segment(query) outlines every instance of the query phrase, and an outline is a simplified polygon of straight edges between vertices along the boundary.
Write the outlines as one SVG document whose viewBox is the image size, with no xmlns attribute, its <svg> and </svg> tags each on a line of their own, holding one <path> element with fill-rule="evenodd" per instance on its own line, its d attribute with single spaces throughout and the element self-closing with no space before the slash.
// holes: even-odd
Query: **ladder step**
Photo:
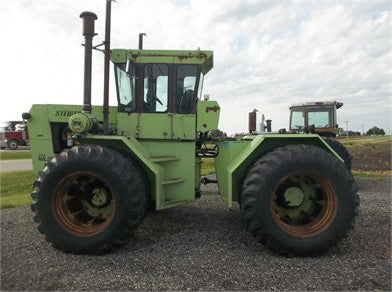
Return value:
<svg viewBox="0 0 392 292">
<path fill-rule="evenodd" d="M 178 183 L 184 182 L 187 180 L 184 178 L 178 177 L 180 178 L 172 178 L 163 180 L 162 185 L 166 185 Z"/>
<path fill-rule="evenodd" d="M 150 157 L 150 159 L 152 162 L 158 163 L 161 162 L 176 161 L 179 160 L 179 157 L 175 156 L 154 156 Z"/>
</svg>

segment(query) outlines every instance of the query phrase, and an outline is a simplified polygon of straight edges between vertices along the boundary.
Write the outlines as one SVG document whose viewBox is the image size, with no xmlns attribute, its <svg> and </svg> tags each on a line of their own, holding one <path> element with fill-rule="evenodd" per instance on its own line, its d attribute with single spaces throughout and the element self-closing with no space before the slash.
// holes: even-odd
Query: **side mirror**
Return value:
<svg viewBox="0 0 392 292">
<path fill-rule="evenodd" d="M 30 113 L 24 112 L 26 113 L 22 113 L 22 118 L 23 120 L 27 120 L 31 118 L 31 117 Z"/>
</svg>

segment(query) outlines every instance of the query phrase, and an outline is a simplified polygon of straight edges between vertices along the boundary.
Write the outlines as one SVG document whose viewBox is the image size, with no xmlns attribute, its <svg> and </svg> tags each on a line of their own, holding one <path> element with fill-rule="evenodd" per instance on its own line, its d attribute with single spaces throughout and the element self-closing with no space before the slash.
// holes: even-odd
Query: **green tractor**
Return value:
<svg viewBox="0 0 392 292">
<path fill-rule="evenodd" d="M 201 166 L 205 157 L 214 158 L 219 194 L 230 208 L 235 201 L 239 203 L 243 219 L 250 232 L 269 248 L 279 253 L 303 256 L 319 254 L 329 248 L 345 235 L 352 225 L 359 203 L 356 184 L 350 171 L 346 168 L 342 159 L 325 141 L 316 134 L 247 136 L 239 140 L 227 138 L 211 137 L 210 132 L 218 129 L 220 109 L 217 101 L 199 99 L 204 76 L 213 68 L 213 51 L 143 50 L 142 45 L 143 35 L 139 35 L 139 49 L 110 49 L 108 37 L 110 30 L 110 1 L 107 1 L 105 53 L 104 106 L 91 106 L 91 51 L 95 48 L 92 44 L 96 14 L 89 12 L 82 13 L 85 41 L 85 76 L 83 105 L 33 105 L 29 113 L 22 115 L 28 121 L 33 167 L 38 177 L 33 186 L 33 202 L 31 206 L 38 229 L 53 246 L 65 252 L 95 254 L 107 253 L 128 243 L 134 232 L 151 209 L 160 210 L 195 201 L 200 196 Z M 109 61 L 113 63 L 118 106 L 108 106 Z"/>
<path fill-rule="evenodd" d="M 351 155 L 345 146 L 336 139 L 336 136 L 338 132 L 337 115 L 337 110 L 343 106 L 343 102 L 331 101 L 325 101 L 321 102 L 310 102 L 294 104 L 290 106 L 290 118 L 289 133 L 314 133 L 322 136 L 329 145 L 344 161 L 347 167 L 351 170 L 352 164 Z M 286 129 L 281 129 L 279 133 L 286 132 Z"/>
<path fill-rule="evenodd" d="M 337 110 L 343 106 L 343 102 L 331 101 L 324 101 L 322 102 L 312 102 L 300 103 L 294 104 L 290 106 L 290 126 L 289 128 L 291 132 L 312 132 L 324 137 L 336 137 L 338 132 L 337 115 Z"/>
</svg>

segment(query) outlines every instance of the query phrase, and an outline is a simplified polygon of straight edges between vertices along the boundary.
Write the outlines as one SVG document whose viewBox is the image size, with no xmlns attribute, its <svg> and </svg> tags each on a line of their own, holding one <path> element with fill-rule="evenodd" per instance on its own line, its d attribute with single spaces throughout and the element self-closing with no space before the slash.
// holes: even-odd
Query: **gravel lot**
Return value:
<svg viewBox="0 0 392 292">
<path fill-rule="evenodd" d="M 391 290 L 391 184 L 389 180 L 367 179 L 357 179 L 361 197 L 361 211 L 354 231 L 337 246 L 328 253 L 319 258 L 289 258 L 277 255 L 267 250 L 245 231 L 240 219 L 239 206 L 228 209 L 218 196 L 205 196 L 194 203 L 150 214 L 145 221 L 130 244 L 116 253 L 100 256 L 69 255 L 52 249 L 36 231 L 29 207 L 1 210 L 1 290 L 217 290 Z"/>
</svg>

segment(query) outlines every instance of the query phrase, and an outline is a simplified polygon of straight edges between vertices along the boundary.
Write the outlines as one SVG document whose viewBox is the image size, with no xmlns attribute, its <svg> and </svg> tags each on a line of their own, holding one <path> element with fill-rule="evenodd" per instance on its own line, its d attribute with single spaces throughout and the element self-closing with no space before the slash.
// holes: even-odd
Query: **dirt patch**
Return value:
<svg viewBox="0 0 392 292">
<path fill-rule="evenodd" d="M 391 141 L 385 141 L 387 142 L 371 143 L 362 143 L 357 146 L 353 146 L 348 149 L 352 157 L 352 166 L 353 170 L 364 171 L 391 171 Z"/>
</svg>

